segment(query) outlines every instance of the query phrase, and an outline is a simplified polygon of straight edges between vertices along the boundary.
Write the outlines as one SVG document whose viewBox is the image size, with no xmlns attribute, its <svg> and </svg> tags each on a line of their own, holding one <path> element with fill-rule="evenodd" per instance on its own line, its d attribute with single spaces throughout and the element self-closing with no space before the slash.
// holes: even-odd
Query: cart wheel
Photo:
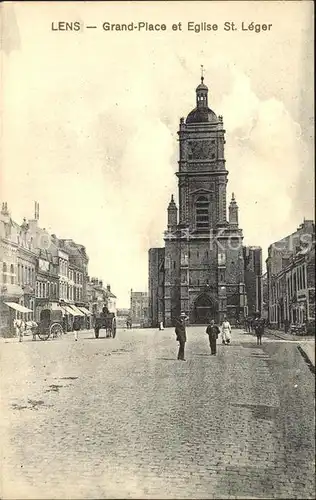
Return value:
<svg viewBox="0 0 316 500">
<path fill-rule="evenodd" d="M 58 323 L 54 323 L 56 324 L 51 325 L 50 330 L 50 332 L 53 338 L 56 338 L 62 335 L 63 334 L 63 330 L 61 325 Z"/>
<path fill-rule="evenodd" d="M 40 340 L 47 341 L 50 336 L 50 332 L 41 332 L 37 334 Z"/>
</svg>

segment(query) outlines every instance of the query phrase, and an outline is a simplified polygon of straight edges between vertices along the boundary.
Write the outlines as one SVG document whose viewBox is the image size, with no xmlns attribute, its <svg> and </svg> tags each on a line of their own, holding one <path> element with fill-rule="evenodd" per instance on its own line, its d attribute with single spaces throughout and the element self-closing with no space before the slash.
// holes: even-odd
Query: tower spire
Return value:
<svg viewBox="0 0 316 500">
<path fill-rule="evenodd" d="M 204 65 L 201 65 L 201 82 L 203 85 L 204 79 L 204 70 L 205 72 L 204 68 Z"/>
<path fill-rule="evenodd" d="M 169 231 L 173 231 L 176 229 L 178 216 L 178 210 L 174 200 L 174 196 L 172 194 L 171 199 L 170 203 L 169 201 L 168 210 L 168 229 Z"/>
<path fill-rule="evenodd" d="M 238 227 L 238 206 L 236 202 L 235 195 L 233 192 L 232 195 L 231 201 L 229 207 L 229 223 L 231 226 L 235 226 Z"/>
</svg>

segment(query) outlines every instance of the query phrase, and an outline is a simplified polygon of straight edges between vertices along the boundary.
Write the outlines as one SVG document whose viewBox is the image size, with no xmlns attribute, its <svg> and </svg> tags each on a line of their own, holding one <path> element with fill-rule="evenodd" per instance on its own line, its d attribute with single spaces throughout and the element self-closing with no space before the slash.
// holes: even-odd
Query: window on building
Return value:
<svg viewBox="0 0 316 500">
<path fill-rule="evenodd" d="M 293 281 L 293 290 L 295 294 L 297 291 L 297 276 L 295 271 L 294 270 Z"/>
<path fill-rule="evenodd" d="M 207 230 L 209 226 L 209 202 L 207 198 L 203 196 L 200 196 L 196 201 L 195 207 L 196 215 L 196 226 L 197 230 Z"/>
<path fill-rule="evenodd" d="M 6 283 L 7 281 L 7 265 L 4 261 L 3 266 L 3 283 Z"/>
<path fill-rule="evenodd" d="M 304 264 L 303 267 L 303 288 L 305 289 L 307 287 L 306 282 L 306 264 Z"/>
<path fill-rule="evenodd" d="M 14 284 L 14 266 L 12 263 L 10 267 L 11 280 L 11 284 Z"/>
</svg>

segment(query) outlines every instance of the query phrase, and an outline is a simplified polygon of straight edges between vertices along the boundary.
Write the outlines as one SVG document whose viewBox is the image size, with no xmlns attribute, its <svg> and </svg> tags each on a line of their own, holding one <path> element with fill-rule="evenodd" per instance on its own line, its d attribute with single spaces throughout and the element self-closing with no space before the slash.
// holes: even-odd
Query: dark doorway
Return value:
<svg viewBox="0 0 316 500">
<path fill-rule="evenodd" d="M 201 294 L 196 300 L 194 304 L 194 322 L 197 324 L 206 324 L 212 319 L 217 320 L 217 311 L 216 302 L 207 294 Z"/>
</svg>

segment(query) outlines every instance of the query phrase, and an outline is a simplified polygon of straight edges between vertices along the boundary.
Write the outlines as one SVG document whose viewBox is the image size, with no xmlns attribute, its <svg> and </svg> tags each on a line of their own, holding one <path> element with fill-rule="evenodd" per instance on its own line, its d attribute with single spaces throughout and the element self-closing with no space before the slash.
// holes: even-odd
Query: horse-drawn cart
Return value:
<svg viewBox="0 0 316 500">
<path fill-rule="evenodd" d="M 115 338 L 116 334 L 116 321 L 115 314 L 113 313 L 109 313 L 105 314 L 101 314 L 100 316 L 95 317 L 95 322 L 94 326 L 95 338 L 99 338 L 99 333 L 101 329 L 105 329 L 106 331 L 105 338 L 111 338 L 109 337 Z"/>
<path fill-rule="evenodd" d="M 45 309 L 41 311 L 40 318 L 40 322 L 38 326 L 37 332 L 37 336 L 42 340 L 48 340 L 49 337 L 56 338 L 63 334 L 63 318 L 61 310 L 55 310 Z"/>
</svg>

